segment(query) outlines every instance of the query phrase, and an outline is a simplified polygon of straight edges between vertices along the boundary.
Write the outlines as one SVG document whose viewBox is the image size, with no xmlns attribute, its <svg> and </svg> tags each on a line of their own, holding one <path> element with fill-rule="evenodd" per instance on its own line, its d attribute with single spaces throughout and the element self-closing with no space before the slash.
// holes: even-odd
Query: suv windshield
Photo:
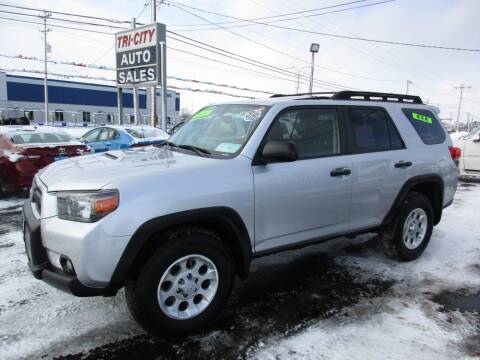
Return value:
<svg viewBox="0 0 480 360">
<path fill-rule="evenodd" d="M 265 106 L 249 104 L 226 104 L 205 107 L 193 115 L 191 119 L 169 138 L 169 143 L 173 146 L 194 147 L 220 157 L 231 157 L 241 151 L 258 124 L 265 115 L 269 107 Z"/>
</svg>

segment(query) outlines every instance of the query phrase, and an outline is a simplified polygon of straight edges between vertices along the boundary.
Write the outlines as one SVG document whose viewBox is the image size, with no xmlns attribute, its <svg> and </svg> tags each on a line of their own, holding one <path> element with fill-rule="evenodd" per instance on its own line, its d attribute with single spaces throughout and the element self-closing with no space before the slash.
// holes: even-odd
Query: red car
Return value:
<svg viewBox="0 0 480 360">
<path fill-rule="evenodd" d="M 30 126 L 0 126 L 0 193 L 8 193 L 28 189 L 31 185 L 34 175 L 42 168 L 53 162 L 67 158 L 84 154 L 89 154 L 93 152 L 91 148 L 80 142 L 72 140 L 69 134 L 57 128 L 42 126 L 38 127 Z"/>
</svg>

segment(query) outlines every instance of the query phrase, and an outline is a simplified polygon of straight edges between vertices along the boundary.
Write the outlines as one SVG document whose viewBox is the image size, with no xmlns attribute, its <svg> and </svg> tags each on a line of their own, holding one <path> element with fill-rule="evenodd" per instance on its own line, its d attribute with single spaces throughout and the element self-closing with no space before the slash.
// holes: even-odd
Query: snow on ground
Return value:
<svg viewBox="0 0 480 360">
<path fill-rule="evenodd" d="M 67 355 L 72 359 L 95 358 L 159 358 L 192 357 L 196 358 L 315 359 L 429 359 L 472 358 L 480 355 L 480 315 L 472 312 L 447 309 L 437 297 L 447 291 L 455 293 L 480 293 L 480 233 L 478 225 L 480 202 L 480 185 L 463 184 L 458 190 L 454 204 L 444 212 L 442 222 L 435 228 L 431 243 L 422 257 L 412 263 L 397 263 L 386 258 L 373 242 L 371 234 L 359 240 L 338 241 L 255 260 L 249 280 L 240 283 L 240 296 L 224 311 L 216 325 L 197 336 L 170 341 L 146 337 L 129 315 L 122 293 L 112 298 L 76 298 L 55 289 L 32 277 L 28 269 L 21 231 L 21 207 L 23 199 L 0 200 L 0 359 L 45 358 Z"/>
<path fill-rule="evenodd" d="M 469 187 L 467 183 L 457 193 L 455 203 L 444 211 L 442 222 L 435 227 L 431 242 L 422 257 L 411 263 L 397 263 L 388 259 L 375 249 L 365 248 L 363 254 L 336 256 L 336 262 L 363 276 L 395 280 L 391 294 L 383 298 L 362 302 L 349 309 L 342 317 L 319 322 L 299 334 L 289 338 L 275 336 L 256 345 L 252 356 L 259 359 L 288 359 L 292 358 L 323 359 L 343 359 L 352 357 L 363 359 L 434 359 L 470 358 L 464 350 L 470 338 L 479 343 L 480 314 L 440 311 L 442 306 L 432 300 L 433 295 L 446 291 L 474 293 L 480 291 L 480 232 L 478 212 L 480 208 L 480 186 Z M 480 357 L 478 346 L 474 355 Z"/>
<path fill-rule="evenodd" d="M 5 199 L 1 200 L 0 198 L 0 210 L 16 207 L 23 205 L 23 204 L 25 200 L 24 198 L 12 198 L 8 199 Z"/>
</svg>

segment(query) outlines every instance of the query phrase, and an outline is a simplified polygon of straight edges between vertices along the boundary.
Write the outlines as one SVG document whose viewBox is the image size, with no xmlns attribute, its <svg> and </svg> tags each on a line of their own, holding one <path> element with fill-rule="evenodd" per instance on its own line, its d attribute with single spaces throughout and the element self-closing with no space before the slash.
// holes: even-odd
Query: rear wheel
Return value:
<svg viewBox="0 0 480 360">
<path fill-rule="evenodd" d="M 136 276 L 127 283 L 125 293 L 128 307 L 135 320 L 148 332 L 159 335 L 170 335 L 191 332 L 207 324 L 217 315 L 228 299 L 233 283 L 233 273 L 231 256 L 228 250 L 214 234 L 198 228 L 191 228 L 171 233 L 166 243 L 155 251 L 147 260 Z"/>
<path fill-rule="evenodd" d="M 381 242 L 387 254 L 393 258 L 402 261 L 410 261 L 419 257 L 423 252 L 429 243 L 433 228 L 433 210 L 430 200 L 424 195 L 420 193 L 412 192 L 406 196 L 401 209 L 396 218 L 389 228 L 380 237 Z"/>
</svg>

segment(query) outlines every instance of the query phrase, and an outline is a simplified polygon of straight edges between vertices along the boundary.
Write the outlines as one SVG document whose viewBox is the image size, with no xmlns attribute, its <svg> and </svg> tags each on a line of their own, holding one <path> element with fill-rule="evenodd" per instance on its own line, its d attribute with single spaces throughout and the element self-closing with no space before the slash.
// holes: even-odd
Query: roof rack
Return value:
<svg viewBox="0 0 480 360">
<path fill-rule="evenodd" d="M 276 94 L 271 96 L 271 98 L 284 97 L 304 96 L 308 96 L 313 99 L 321 99 L 344 100 L 362 100 L 386 102 L 408 103 L 423 104 L 423 102 L 419 96 L 388 93 L 356 91 L 340 91 L 338 92 L 317 92 L 311 93 L 289 94 Z"/>
<path fill-rule="evenodd" d="M 331 95 L 327 98 L 329 98 L 335 94 L 337 93 L 333 92 L 314 92 L 312 93 L 304 93 L 286 94 L 275 94 L 270 96 L 270 98 L 285 97 L 303 96 L 320 95 Z"/>
<path fill-rule="evenodd" d="M 403 102 L 408 103 L 423 104 L 423 102 L 419 96 L 388 93 L 373 92 L 353 91 L 341 91 L 334 94 L 330 99 L 341 100 L 369 100 L 373 101 L 394 102 Z"/>
</svg>

